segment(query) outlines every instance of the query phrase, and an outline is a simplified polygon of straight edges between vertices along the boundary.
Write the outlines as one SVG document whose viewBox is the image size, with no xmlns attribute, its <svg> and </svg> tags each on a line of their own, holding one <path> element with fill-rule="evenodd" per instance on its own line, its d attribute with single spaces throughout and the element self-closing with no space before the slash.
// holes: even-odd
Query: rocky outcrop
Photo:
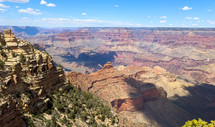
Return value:
<svg viewBox="0 0 215 127">
<path fill-rule="evenodd" d="M 22 118 L 21 117 L 21 113 L 20 111 L 16 109 L 16 105 L 15 102 L 13 102 L 11 98 L 7 97 L 1 97 L 0 100 L 0 125 L 4 127 L 21 127 L 25 126 L 25 124 Z"/>
<path fill-rule="evenodd" d="M 81 90 L 90 92 L 106 101 L 109 106 L 116 110 L 122 121 L 121 125 L 124 126 L 123 119 L 126 119 L 131 122 L 128 126 L 132 126 L 135 122 L 136 123 L 149 126 L 179 126 L 183 124 L 183 122 L 190 118 L 191 115 L 170 102 L 168 99 L 172 97 L 176 94 L 182 96 L 188 94 L 188 92 L 184 90 L 182 85 L 176 78 L 176 76 L 159 67 L 152 68 L 146 67 L 142 67 L 130 66 L 120 70 L 120 71 L 114 68 L 110 62 L 104 65 L 103 69 L 91 74 L 84 74 L 73 72 L 68 73 L 67 77 L 70 83 L 71 83 Z M 172 115 L 169 117 L 165 115 L 171 112 Z M 191 83 L 187 85 L 192 85 Z"/>
<path fill-rule="evenodd" d="M 26 112 L 34 113 L 39 111 L 43 111 L 46 107 L 49 101 L 47 95 L 52 92 L 56 89 L 64 84 L 64 73 L 63 69 L 59 67 L 55 67 L 54 63 L 51 57 L 48 53 L 41 51 L 33 47 L 33 44 L 24 40 L 21 40 L 15 37 L 11 30 L 4 30 L 4 34 L 1 35 L 1 53 L 0 58 L 1 62 L 0 77 L 0 94 L 7 99 L 6 104 L 2 98 L 0 104 L 2 111 L 0 115 L 0 126 L 24 126 L 23 122 L 21 118 L 21 113 L 28 113 Z M 15 121 L 15 123 L 12 122 Z"/>
</svg>

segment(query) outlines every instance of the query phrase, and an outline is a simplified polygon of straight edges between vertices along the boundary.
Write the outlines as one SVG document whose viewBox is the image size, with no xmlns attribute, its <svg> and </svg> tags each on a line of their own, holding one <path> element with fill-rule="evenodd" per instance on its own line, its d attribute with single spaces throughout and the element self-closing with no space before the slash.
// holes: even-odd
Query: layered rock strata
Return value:
<svg viewBox="0 0 215 127">
<path fill-rule="evenodd" d="M 189 94 L 183 87 L 181 83 L 176 79 L 176 76 L 159 67 L 152 68 L 146 67 L 142 67 L 130 66 L 120 70 L 115 69 L 110 62 L 104 65 L 103 69 L 91 74 L 83 74 L 75 72 L 71 72 L 67 74 L 67 79 L 68 77 L 70 83 L 74 84 L 78 88 L 84 91 L 88 91 L 101 98 L 111 107 L 116 110 L 121 118 L 121 127 L 127 123 L 122 121 L 127 120 L 131 122 L 129 126 L 135 125 L 148 126 L 182 126 L 183 122 L 190 118 L 191 115 L 174 104 L 167 99 L 173 97 L 176 93 L 180 96 L 185 96 Z M 186 85 L 192 86 L 192 84 L 188 84 Z"/>
<path fill-rule="evenodd" d="M 49 101 L 47 95 L 60 86 L 64 85 L 64 73 L 63 69 L 59 67 L 55 67 L 54 63 L 50 55 L 35 48 L 31 43 L 24 40 L 21 40 L 15 37 L 11 30 L 4 30 L 4 34 L 1 33 L 0 39 L 1 43 L 1 51 L 0 58 L 1 62 L 0 77 L 0 92 L 1 96 L 0 107 L 1 111 L 0 118 L 0 126 L 26 126 L 22 123 L 24 123 L 20 117 L 21 113 L 26 112 L 35 113 L 39 111 L 43 111 L 46 107 Z M 5 100 L 4 98 L 8 98 Z"/>
</svg>

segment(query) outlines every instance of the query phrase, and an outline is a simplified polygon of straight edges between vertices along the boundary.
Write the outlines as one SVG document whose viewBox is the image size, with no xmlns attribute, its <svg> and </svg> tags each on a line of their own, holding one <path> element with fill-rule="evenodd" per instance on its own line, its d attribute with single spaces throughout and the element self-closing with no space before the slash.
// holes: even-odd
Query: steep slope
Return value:
<svg viewBox="0 0 215 127">
<path fill-rule="evenodd" d="M 164 69 L 157 66 L 153 68 L 146 67 L 142 67 L 130 66 L 125 68 L 122 67 L 118 70 L 112 67 L 111 63 L 106 63 L 103 68 L 97 72 L 90 74 L 84 74 L 75 72 L 71 72 L 67 74 L 68 81 L 73 84 L 78 88 L 84 91 L 87 91 L 105 100 L 109 106 L 116 110 L 116 111 L 120 117 L 120 125 L 127 124 L 129 123 L 130 126 L 137 124 L 144 126 L 154 126 L 171 127 L 180 126 L 184 124 L 184 122 L 197 116 L 197 114 L 190 112 L 190 108 L 195 107 L 195 110 L 197 110 L 195 104 L 196 104 L 195 99 L 192 104 L 191 100 L 185 99 L 183 101 L 175 99 L 178 97 L 188 97 L 192 94 L 186 88 L 195 86 L 195 84 L 191 82 L 187 82 L 183 79 L 178 79 L 175 75 L 168 72 Z M 203 93 L 199 93 L 198 97 L 202 99 L 210 100 L 212 96 L 208 98 L 201 97 Z M 198 105 L 199 109 L 208 108 L 203 106 Z M 204 101 L 200 101 L 203 103 L 208 102 Z"/>
<path fill-rule="evenodd" d="M 4 34 L 0 33 L 0 73 L 0 127 L 18 127 L 33 126 L 37 127 L 52 126 L 79 126 L 83 127 L 92 126 L 118 126 L 118 120 L 117 115 L 106 106 L 104 106 L 102 101 L 89 93 L 84 92 L 79 90 L 72 85 L 65 83 L 65 78 L 63 69 L 59 66 L 56 67 L 51 57 L 48 53 L 40 51 L 29 42 L 16 38 L 10 30 L 4 30 Z"/>
<path fill-rule="evenodd" d="M 25 124 L 21 118 L 21 113 L 35 113 L 44 110 L 50 100 L 47 97 L 48 93 L 52 92 L 56 89 L 64 84 L 64 73 L 63 69 L 59 67 L 55 67 L 52 59 L 46 52 L 42 52 L 37 49 L 35 49 L 31 43 L 24 40 L 21 40 L 15 37 L 11 30 L 4 30 L 4 34 L 0 33 L 0 40 L 1 44 L 0 49 L 1 54 L 0 55 L 0 66 L 1 64 L 0 73 L 0 119 L 0 126 L 10 127 L 17 126 L 25 126 Z"/>
</svg>

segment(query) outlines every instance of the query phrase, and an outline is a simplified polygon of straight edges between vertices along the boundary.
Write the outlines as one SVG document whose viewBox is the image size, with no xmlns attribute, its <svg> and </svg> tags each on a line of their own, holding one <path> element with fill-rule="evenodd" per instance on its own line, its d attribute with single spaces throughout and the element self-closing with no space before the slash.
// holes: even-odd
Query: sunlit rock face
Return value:
<svg viewBox="0 0 215 127">
<path fill-rule="evenodd" d="M 16 38 L 14 34 L 9 30 L 4 30 L 4 34 L 1 33 L 1 53 L 0 58 L 1 62 L 0 77 L 0 125 L 5 126 L 12 127 L 25 126 L 25 124 L 21 117 L 21 113 L 26 112 L 34 113 L 46 109 L 47 104 L 50 100 L 47 98 L 47 94 L 51 92 L 60 86 L 64 85 L 64 73 L 63 69 L 55 66 L 51 56 L 47 53 L 34 48 L 32 43 L 27 41 Z"/>
<path fill-rule="evenodd" d="M 122 68 L 119 70 L 115 69 L 110 62 L 109 62 L 104 65 L 102 69 L 94 73 L 90 74 L 85 74 L 74 72 L 70 72 L 65 76 L 68 78 L 69 82 L 73 84 L 78 88 L 84 91 L 88 91 L 101 98 L 111 107 L 118 113 L 122 122 L 121 124 L 123 125 L 123 119 L 126 119 L 131 122 L 130 125 L 133 123 L 140 124 L 140 122 L 142 126 L 148 125 L 153 126 L 180 126 L 188 119 L 192 118 L 192 115 L 188 112 L 182 110 L 180 106 L 172 103 L 172 100 L 176 95 L 181 96 L 188 96 L 190 92 L 186 90 L 185 87 L 191 87 L 195 85 L 191 83 L 186 83 L 185 81 L 177 79 L 175 75 L 168 72 L 164 69 L 157 66 L 153 68 L 132 66 Z"/>
</svg>

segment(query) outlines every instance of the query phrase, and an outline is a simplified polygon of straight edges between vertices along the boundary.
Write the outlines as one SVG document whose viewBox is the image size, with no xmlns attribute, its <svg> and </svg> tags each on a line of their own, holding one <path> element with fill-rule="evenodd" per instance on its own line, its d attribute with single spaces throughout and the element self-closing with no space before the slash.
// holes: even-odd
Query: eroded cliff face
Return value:
<svg viewBox="0 0 215 127">
<path fill-rule="evenodd" d="M 84 91 L 90 92 L 106 101 L 109 106 L 116 110 L 116 111 L 120 117 L 121 126 L 128 124 L 131 126 L 135 125 L 148 126 L 163 126 L 167 127 L 180 126 L 188 119 L 192 118 L 190 113 L 182 109 L 177 105 L 173 104 L 170 100 L 176 96 L 186 96 L 190 94 L 184 87 L 187 86 L 193 86 L 194 84 L 186 82 L 182 80 L 179 81 L 176 76 L 168 72 L 164 69 L 157 66 L 153 68 L 145 67 L 135 67 L 137 66 L 122 67 L 118 70 L 113 67 L 110 62 L 104 65 L 103 69 L 91 74 L 83 74 L 75 72 L 71 72 L 66 75 L 70 83 L 74 84 L 78 88 Z"/>
<path fill-rule="evenodd" d="M 0 42 L 1 40 L 1 49 L 0 60 L 1 64 L 0 73 L 0 107 L 1 111 L 0 118 L 0 126 L 26 126 L 21 118 L 21 113 L 33 113 L 44 110 L 50 100 L 47 97 L 47 95 L 55 90 L 55 89 L 64 84 L 64 73 L 63 69 L 57 66 L 56 68 L 50 55 L 37 49 L 33 47 L 33 44 L 24 40 L 21 40 L 15 37 L 13 33 L 9 30 L 4 30 L 4 34 L 1 33 Z"/>
</svg>

